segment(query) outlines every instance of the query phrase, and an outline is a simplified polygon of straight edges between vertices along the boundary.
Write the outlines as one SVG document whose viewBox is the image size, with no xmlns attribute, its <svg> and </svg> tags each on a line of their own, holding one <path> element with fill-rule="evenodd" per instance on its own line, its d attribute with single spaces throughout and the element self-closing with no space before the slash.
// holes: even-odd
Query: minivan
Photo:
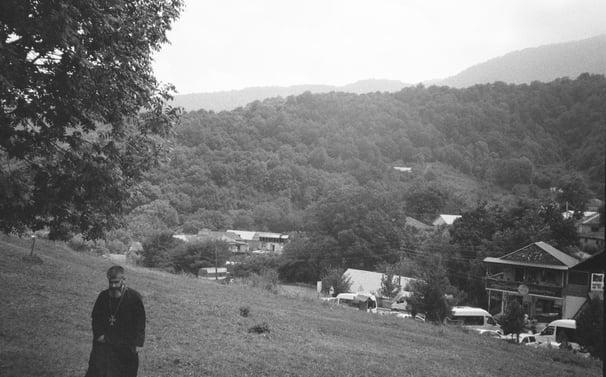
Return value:
<svg viewBox="0 0 606 377">
<path fill-rule="evenodd" d="M 557 347 L 565 340 L 574 350 L 579 348 L 576 332 L 576 321 L 573 319 L 560 319 L 551 322 L 539 333 L 534 335 L 539 343 L 545 345 L 551 345 Z"/>
<path fill-rule="evenodd" d="M 500 332 L 501 328 L 490 314 L 485 310 L 481 308 L 464 306 L 454 306 L 451 311 L 451 315 L 446 318 L 446 323 L 457 324 L 465 328 L 481 333 L 488 331 Z"/>
</svg>

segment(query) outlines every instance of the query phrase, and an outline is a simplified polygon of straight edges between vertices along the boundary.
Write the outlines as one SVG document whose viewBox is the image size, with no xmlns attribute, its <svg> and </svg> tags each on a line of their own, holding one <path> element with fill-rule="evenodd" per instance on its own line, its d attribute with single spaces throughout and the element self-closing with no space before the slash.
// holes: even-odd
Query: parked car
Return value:
<svg viewBox="0 0 606 377">
<path fill-rule="evenodd" d="M 519 340 L 517 335 L 515 334 L 510 334 L 502 336 L 501 339 L 507 340 L 511 342 L 517 342 L 517 343 L 529 346 L 538 346 L 538 342 L 536 338 L 535 334 L 521 333 L 519 335 Z"/>
<path fill-rule="evenodd" d="M 495 338 L 500 339 L 504 336 L 501 330 L 483 329 L 472 329 L 480 335 Z"/>
</svg>

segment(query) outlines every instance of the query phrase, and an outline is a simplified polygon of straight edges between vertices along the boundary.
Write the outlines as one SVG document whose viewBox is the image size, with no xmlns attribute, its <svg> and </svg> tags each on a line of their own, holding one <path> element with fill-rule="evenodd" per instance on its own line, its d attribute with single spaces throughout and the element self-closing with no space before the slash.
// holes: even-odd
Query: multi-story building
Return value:
<svg viewBox="0 0 606 377">
<path fill-rule="evenodd" d="M 588 286 L 585 280 L 577 280 L 577 274 L 570 270 L 581 261 L 544 242 L 536 242 L 498 258 L 488 257 L 483 260 L 487 267 L 486 286 L 489 303 L 489 312 L 494 313 L 503 312 L 509 300 L 518 300 L 530 318 L 536 318 L 541 322 L 559 318 L 573 318 L 587 299 Z"/>
</svg>

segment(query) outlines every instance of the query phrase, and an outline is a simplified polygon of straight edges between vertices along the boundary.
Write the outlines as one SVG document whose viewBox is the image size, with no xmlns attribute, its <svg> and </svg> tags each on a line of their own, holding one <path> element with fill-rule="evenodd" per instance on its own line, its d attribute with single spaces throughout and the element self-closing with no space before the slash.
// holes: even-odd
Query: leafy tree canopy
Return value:
<svg viewBox="0 0 606 377">
<path fill-rule="evenodd" d="M 151 54 L 167 41 L 166 33 L 182 8 L 182 0 L 41 1 L 7 0 L 0 2 L 0 143 L 0 229 L 5 232 L 17 232 L 49 226 L 51 238 L 63 238 L 72 230 L 79 231 L 90 237 L 98 237 L 107 229 L 118 225 L 134 182 L 159 159 L 162 149 L 161 137 L 168 135 L 177 114 L 177 110 L 163 106 L 173 87 L 162 87 L 152 75 Z"/>
</svg>

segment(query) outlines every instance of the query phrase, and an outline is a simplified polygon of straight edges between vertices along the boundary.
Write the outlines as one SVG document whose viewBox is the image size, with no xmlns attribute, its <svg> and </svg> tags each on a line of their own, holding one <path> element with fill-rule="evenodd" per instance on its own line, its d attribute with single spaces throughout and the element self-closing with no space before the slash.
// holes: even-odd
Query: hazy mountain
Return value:
<svg viewBox="0 0 606 377">
<path fill-rule="evenodd" d="M 369 80 L 362 80 L 342 86 L 318 85 L 300 85 L 284 87 L 273 86 L 267 87 L 252 87 L 239 90 L 224 91 L 208 93 L 199 93 L 179 95 L 175 96 L 172 106 L 179 106 L 188 111 L 201 109 L 217 111 L 227 110 L 231 110 L 245 105 L 256 100 L 261 100 L 274 97 L 287 97 L 293 95 L 298 95 L 308 91 L 312 93 L 345 92 L 360 94 L 374 92 L 396 92 L 409 85 L 396 80 L 367 79 Z"/>
<path fill-rule="evenodd" d="M 575 78 L 585 72 L 599 74 L 606 74 L 606 34 L 578 41 L 547 45 L 533 48 L 529 48 L 509 53 L 501 57 L 494 58 L 466 69 L 454 76 L 441 80 L 426 81 L 424 85 L 442 85 L 454 87 L 467 87 L 477 84 L 490 83 L 498 81 L 517 84 L 528 83 L 535 81 L 548 82 L 561 77 Z"/>
</svg>

